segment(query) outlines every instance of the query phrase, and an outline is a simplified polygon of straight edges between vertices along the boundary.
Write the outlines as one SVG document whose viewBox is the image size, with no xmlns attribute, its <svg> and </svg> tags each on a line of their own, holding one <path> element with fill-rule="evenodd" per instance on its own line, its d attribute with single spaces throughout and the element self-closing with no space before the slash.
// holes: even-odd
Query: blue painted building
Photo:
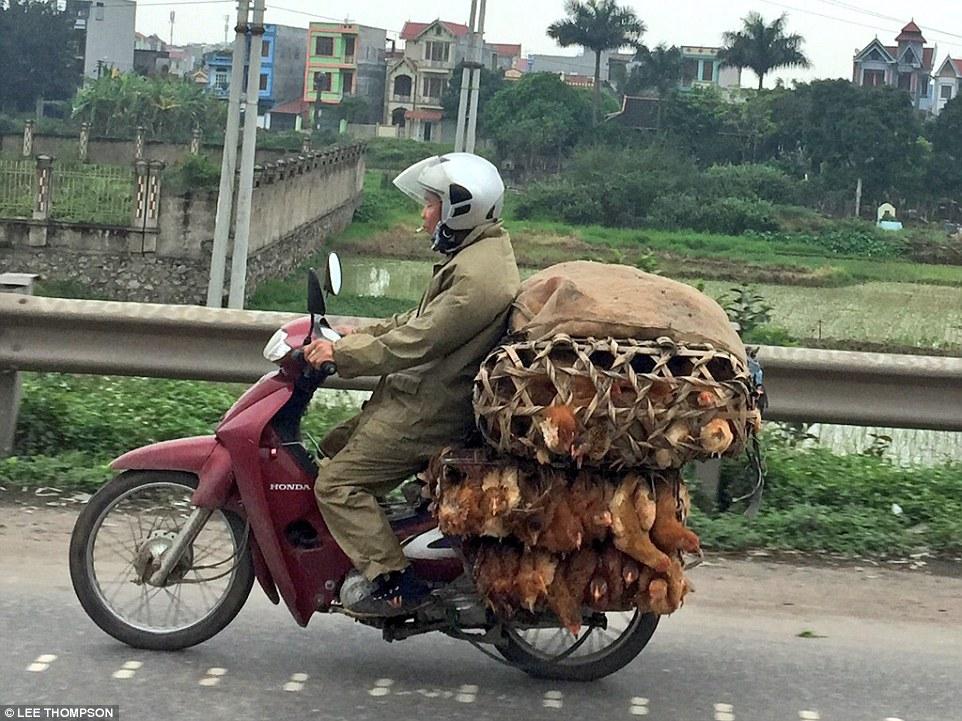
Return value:
<svg viewBox="0 0 962 721">
<path fill-rule="evenodd" d="M 258 111 L 259 116 L 263 116 L 274 106 L 302 97 L 308 29 L 272 24 L 266 24 L 262 42 Z M 230 78 L 234 55 L 230 48 L 209 53 L 204 62 L 208 78 L 208 90 L 217 97 L 227 99 L 230 92 Z M 247 71 L 245 62 L 245 83 Z"/>
</svg>

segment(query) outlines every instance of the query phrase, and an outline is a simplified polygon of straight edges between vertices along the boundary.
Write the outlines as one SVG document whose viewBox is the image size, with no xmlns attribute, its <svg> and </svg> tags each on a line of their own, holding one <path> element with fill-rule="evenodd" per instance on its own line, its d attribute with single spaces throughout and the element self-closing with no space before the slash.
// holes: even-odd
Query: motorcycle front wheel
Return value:
<svg viewBox="0 0 962 721">
<path fill-rule="evenodd" d="M 72 584 L 83 609 L 104 632 L 133 647 L 156 650 L 178 650 L 206 641 L 227 626 L 242 608 L 252 588 L 254 576 L 246 525 L 240 517 L 230 511 L 214 510 L 163 585 L 153 585 L 148 581 L 194 508 L 190 500 L 198 479 L 191 474 L 169 471 L 132 471 L 123 473 L 102 487 L 89 501 L 79 515 L 70 541 L 69 565 Z"/>
<path fill-rule="evenodd" d="M 646 647 L 658 625 L 659 617 L 650 613 L 634 612 L 610 612 L 605 614 L 606 627 L 584 626 L 576 637 L 564 628 L 523 628 L 512 626 L 506 627 L 506 643 L 498 649 L 512 665 L 537 678 L 571 681 L 593 681 L 615 673 L 627 665 Z"/>
</svg>

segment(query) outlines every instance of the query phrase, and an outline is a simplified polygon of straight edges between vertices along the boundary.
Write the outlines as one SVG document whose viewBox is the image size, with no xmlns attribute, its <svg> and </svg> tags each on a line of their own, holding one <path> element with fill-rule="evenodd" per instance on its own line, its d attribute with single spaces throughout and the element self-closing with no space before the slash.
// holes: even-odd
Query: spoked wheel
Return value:
<svg viewBox="0 0 962 721">
<path fill-rule="evenodd" d="M 658 624 L 659 617 L 650 613 L 634 612 L 607 612 L 604 628 L 597 625 L 583 627 L 577 636 L 562 628 L 527 628 L 511 626 L 506 627 L 507 644 L 499 648 L 503 656 L 514 665 L 532 676 L 549 679 L 577 681 L 590 681 L 602 678 L 619 670 L 632 661 L 647 645 Z"/>
<path fill-rule="evenodd" d="M 219 632 L 236 616 L 249 595 L 254 577 L 245 524 L 235 513 L 219 510 L 213 512 L 161 586 L 150 581 L 171 545 L 194 510 L 190 500 L 197 478 L 184 472 L 126 472 L 98 490 L 78 517 L 70 543 L 70 570 L 73 587 L 85 611 L 100 628 L 117 639 L 137 648 L 175 650 L 201 643 Z"/>
</svg>

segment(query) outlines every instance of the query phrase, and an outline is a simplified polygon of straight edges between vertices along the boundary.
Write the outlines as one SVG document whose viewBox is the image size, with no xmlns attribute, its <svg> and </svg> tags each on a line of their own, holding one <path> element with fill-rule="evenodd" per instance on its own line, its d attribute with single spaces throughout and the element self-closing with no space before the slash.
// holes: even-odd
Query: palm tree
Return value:
<svg viewBox="0 0 962 721">
<path fill-rule="evenodd" d="M 636 56 L 638 64 L 633 70 L 626 86 L 626 92 L 631 93 L 651 89 L 655 90 L 659 98 L 664 98 L 673 88 L 677 87 L 682 77 L 683 67 L 683 57 L 680 49 L 675 46 L 667 47 L 663 42 L 652 50 L 644 46 L 640 47 Z"/>
<path fill-rule="evenodd" d="M 603 52 L 629 46 L 637 47 L 646 28 L 644 24 L 631 9 L 619 6 L 615 0 L 567 0 L 565 6 L 567 18 L 553 22 L 547 29 L 547 35 L 555 40 L 563 47 L 576 45 L 595 52 L 593 122 L 597 125 L 601 104 L 601 56 Z"/>
<path fill-rule="evenodd" d="M 750 68 L 758 77 L 758 90 L 762 89 L 765 75 L 771 70 L 782 67 L 810 68 L 810 62 L 801 49 L 804 39 L 800 34 L 784 34 L 788 15 L 784 14 L 770 24 L 766 24 L 764 19 L 758 12 L 750 12 L 743 20 L 742 30 L 723 33 L 724 46 L 719 55 L 723 64 L 741 69 Z"/>
</svg>

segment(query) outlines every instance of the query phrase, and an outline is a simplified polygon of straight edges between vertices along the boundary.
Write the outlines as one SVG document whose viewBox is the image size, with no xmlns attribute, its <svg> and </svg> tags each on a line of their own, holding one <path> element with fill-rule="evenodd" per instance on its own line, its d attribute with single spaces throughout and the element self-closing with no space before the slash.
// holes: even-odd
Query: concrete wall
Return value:
<svg viewBox="0 0 962 721">
<path fill-rule="evenodd" d="M 0 222 L 0 272 L 15 271 L 38 273 L 47 279 L 76 283 L 91 297 L 148 302 L 203 304 L 206 290 L 218 194 L 204 192 L 185 197 L 162 196 L 158 230 L 142 232 L 136 229 L 25 220 Z M 351 147 L 266 166 L 254 191 L 247 290 L 251 294 L 263 280 L 285 276 L 320 249 L 326 237 L 348 226 L 362 196 L 364 171 L 362 147 Z"/>
<path fill-rule="evenodd" d="M 88 145 L 88 161 L 95 164 L 116 165 L 128 165 L 134 162 L 135 146 L 134 140 L 98 138 L 92 138 Z M 62 160 L 77 159 L 79 150 L 79 141 L 78 137 L 44 135 L 34 135 L 32 155 L 46 154 Z M 150 141 L 146 141 L 145 146 L 144 159 L 162 161 L 171 166 L 189 153 L 189 145 Z M 0 155 L 6 157 L 19 156 L 22 150 L 23 134 L 0 135 Z M 273 162 L 290 155 L 288 151 L 258 148 L 256 156 L 258 163 Z M 220 166 L 223 144 L 201 144 L 201 154 L 205 155 L 216 164 Z"/>
</svg>

